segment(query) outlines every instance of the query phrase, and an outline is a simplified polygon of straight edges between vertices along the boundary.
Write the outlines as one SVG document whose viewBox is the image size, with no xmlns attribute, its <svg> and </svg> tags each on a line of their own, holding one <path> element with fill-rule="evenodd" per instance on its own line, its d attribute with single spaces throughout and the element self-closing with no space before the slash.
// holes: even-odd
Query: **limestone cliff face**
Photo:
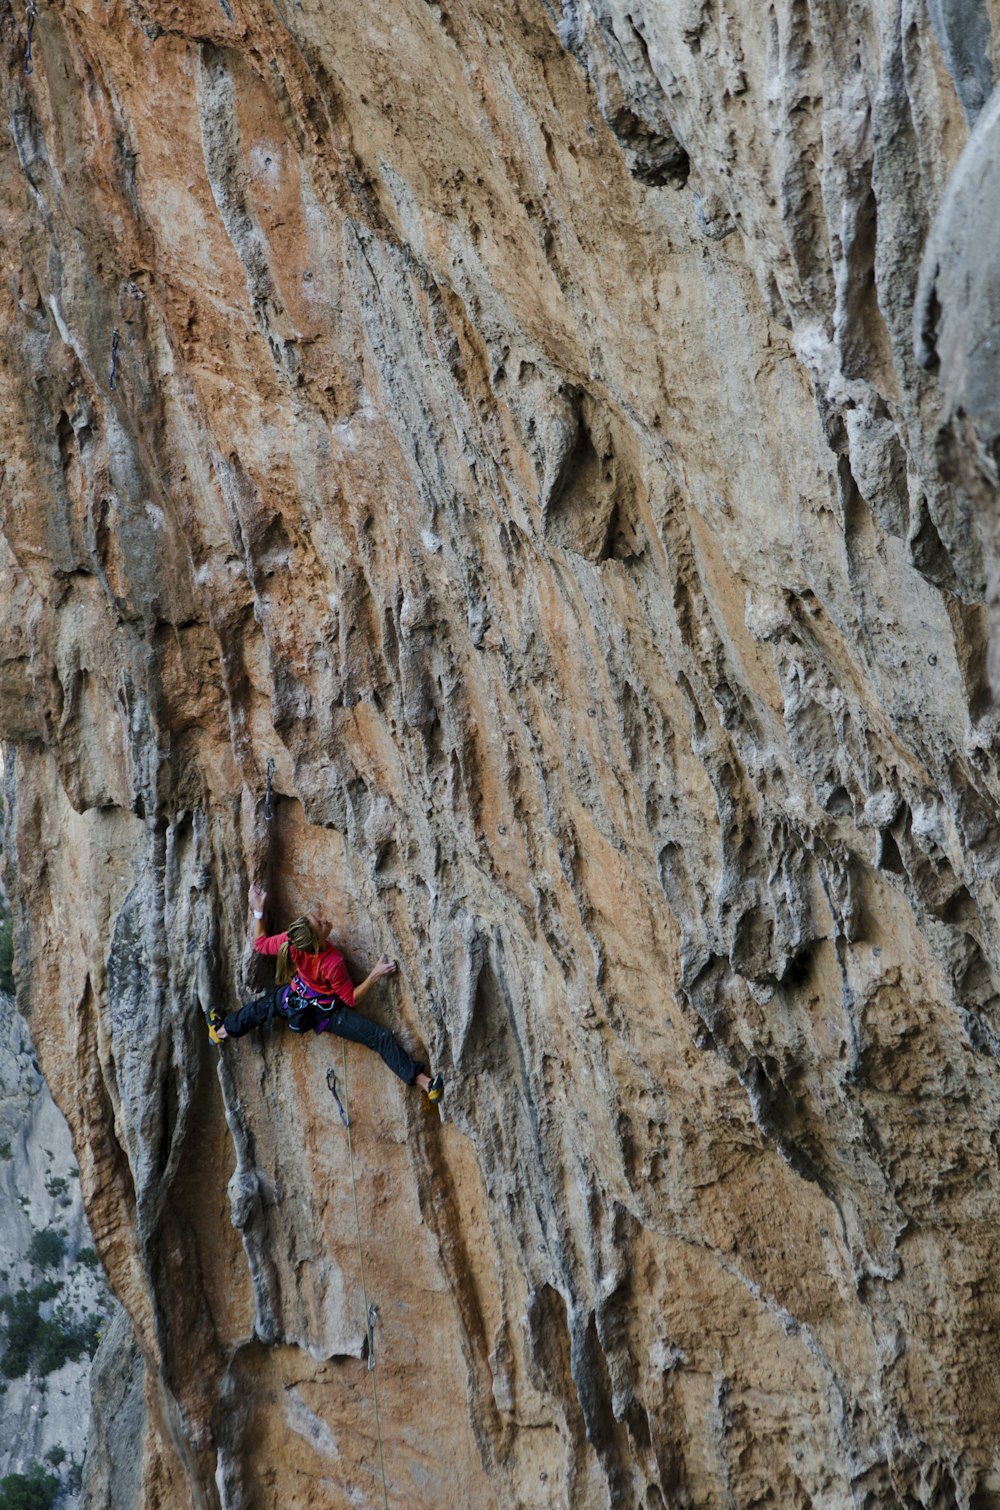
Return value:
<svg viewBox="0 0 1000 1510">
<path fill-rule="evenodd" d="M 10 1474 L 28 1475 L 35 1469 L 58 1480 L 66 1510 L 77 1510 L 88 1435 L 90 1354 L 115 1311 L 93 1250 L 82 1211 L 78 1176 L 67 1123 L 55 1106 L 40 1074 L 25 1025 L 4 989 L 0 990 L 0 1365 L 0 1483 Z"/>
<path fill-rule="evenodd" d="M 996 1292 L 1000 1117 L 1000 778 L 987 646 L 997 572 L 997 0 L 739 5 L 733 0 L 337 4 L 337 0 L 49 0 L 28 16 L 0 5 L 6 138 L 2 153 L 0 689 L 21 993 L 44 1070 L 73 1127 L 90 1227 L 145 1360 L 141 1503 L 244 1506 L 382 1503 L 348 1151 L 324 1077 L 341 1044 L 276 1035 L 210 1050 L 201 1012 L 254 986 L 244 942 L 246 883 L 265 879 L 279 920 L 324 897 L 358 966 L 385 947 L 402 967 L 372 1009 L 449 1078 L 444 1123 L 355 1048 L 348 1073 L 389 1503 L 511 1506 L 998 1506 Z"/>
</svg>

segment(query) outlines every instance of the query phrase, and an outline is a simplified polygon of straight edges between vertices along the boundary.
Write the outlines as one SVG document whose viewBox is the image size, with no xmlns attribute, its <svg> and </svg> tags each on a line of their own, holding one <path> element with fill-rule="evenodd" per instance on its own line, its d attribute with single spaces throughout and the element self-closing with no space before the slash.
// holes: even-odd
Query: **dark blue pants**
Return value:
<svg viewBox="0 0 1000 1510">
<path fill-rule="evenodd" d="M 326 1007 L 319 1007 L 316 1016 L 319 1031 L 327 1031 L 353 1042 L 359 1043 L 379 1054 L 388 1067 L 408 1085 L 412 1085 L 422 1068 L 401 1046 L 390 1031 L 345 1005 L 331 1012 Z M 288 987 L 279 987 L 263 996 L 244 1003 L 237 1011 L 227 1015 L 223 1023 L 228 1037 L 238 1037 L 277 1018 L 288 1019 L 284 1004 Z"/>
<path fill-rule="evenodd" d="M 230 1013 L 225 1017 L 223 1025 L 228 1037 L 239 1037 L 251 1030 L 269 1023 L 276 1017 L 284 1018 L 285 1014 L 282 1007 L 288 988 L 283 986 L 272 991 L 263 996 L 243 1003 L 237 1011 Z"/>
<path fill-rule="evenodd" d="M 359 1043 L 378 1053 L 389 1068 L 408 1085 L 413 1085 L 421 1067 L 401 1046 L 390 1031 L 346 1006 L 342 1006 L 326 1023 L 324 1029 L 350 1041 Z"/>
</svg>

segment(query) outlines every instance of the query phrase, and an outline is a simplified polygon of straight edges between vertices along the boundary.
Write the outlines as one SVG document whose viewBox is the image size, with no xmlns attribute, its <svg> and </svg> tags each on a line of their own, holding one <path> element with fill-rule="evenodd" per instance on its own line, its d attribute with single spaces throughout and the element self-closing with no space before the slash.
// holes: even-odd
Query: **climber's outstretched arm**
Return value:
<svg viewBox="0 0 1000 1510">
<path fill-rule="evenodd" d="M 250 889 L 248 898 L 250 915 L 251 937 L 255 940 L 266 933 L 264 920 L 267 898 L 267 892 L 255 883 Z"/>
<path fill-rule="evenodd" d="M 391 960 L 383 953 L 378 961 L 364 981 L 354 987 L 354 999 L 356 1003 L 365 996 L 376 981 L 388 974 L 394 973 L 397 969 L 397 963 Z"/>
<path fill-rule="evenodd" d="M 223 1021 L 216 1021 L 213 1025 L 216 1041 L 242 1035 L 268 1018 L 268 1014 L 265 1010 L 262 1015 L 257 1015 L 252 1009 L 256 1008 L 257 1003 L 247 1003 L 236 1013 L 230 1014 Z M 265 934 L 265 928 L 263 916 L 268 894 L 256 884 L 250 888 L 249 897 L 250 923 L 252 927 L 252 937 L 255 940 Z"/>
</svg>

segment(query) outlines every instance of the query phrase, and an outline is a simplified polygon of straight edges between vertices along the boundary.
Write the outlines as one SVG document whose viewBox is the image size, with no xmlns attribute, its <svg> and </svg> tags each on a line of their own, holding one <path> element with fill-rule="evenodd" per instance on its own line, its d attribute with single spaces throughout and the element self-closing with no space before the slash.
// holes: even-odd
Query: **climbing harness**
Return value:
<svg viewBox="0 0 1000 1510">
<path fill-rule="evenodd" d="M 27 42 L 23 70 L 26 75 L 33 74 L 32 44 L 34 24 L 37 16 L 37 7 L 36 0 L 29 0 L 26 11 L 27 29 Z"/>
<path fill-rule="evenodd" d="M 119 330 L 115 329 L 112 336 L 111 363 L 109 386 L 112 391 L 116 389 L 117 354 L 120 342 Z"/>
<path fill-rule="evenodd" d="M 342 1103 L 336 1087 L 336 1076 L 332 1066 L 327 1069 L 327 1073 L 326 1077 L 328 1086 L 335 1101 L 343 1124 L 345 1128 L 349 1128 L 349 1123 Z"/>
<path fill-rule="evenodd" d="M 264 802 L 264 817 L 267 822 L 273 821 L 274 815 L 272 800 L 272 783 L 275 766 L 274 759 L 269 757 L 267 761 L 266 774 L 266 788 Z"/>
<path fill-rule="evenodd" d="M 377 1308 L 368 1298 L 365 1276 L 361 1230 L 351 1130 L 347 1081 L 346 1039 L 343 1043 L 343 1067 L 344 1097 L 347 1109 L 344 1119 L 347 1128 L 350 1165 L 356 1222 L 361 1280 L 366 1313 L 368 1352 L 368 1370 L 371 1374 L 376 1426 L 385 1510 L 388 1510 L 388 1497 L 378 1400 L 374 1353 L 374 1329 L 378 1315 Z"/>
</svg>

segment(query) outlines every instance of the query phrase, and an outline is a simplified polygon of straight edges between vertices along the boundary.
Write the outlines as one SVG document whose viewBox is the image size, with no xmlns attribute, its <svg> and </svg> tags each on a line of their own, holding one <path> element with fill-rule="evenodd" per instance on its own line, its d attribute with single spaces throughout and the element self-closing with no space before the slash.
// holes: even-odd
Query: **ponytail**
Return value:
<svg viewBox="0 0 1000 1510">
<path fill-rule="evenodd" d="M 323 942 L 319 940 L 313 927 L 307 918 L 301 916 L 288 927 L 286 942 L 280 947 L 276 960 L 275 983 L 280 986 L 289 983 L 294 973 L 294 967 L 291 955 L 291 949 L 310 954 L 319 953 L 323 950 Z"/>
<path fill-rule="evenodd" d="M 281 945 L 276 959 L 275 982 L 278 986 L 286 984 L 291 980 L 293 970 L 290 955 L 290 947 L 287 941 Z"/>
</svg>

